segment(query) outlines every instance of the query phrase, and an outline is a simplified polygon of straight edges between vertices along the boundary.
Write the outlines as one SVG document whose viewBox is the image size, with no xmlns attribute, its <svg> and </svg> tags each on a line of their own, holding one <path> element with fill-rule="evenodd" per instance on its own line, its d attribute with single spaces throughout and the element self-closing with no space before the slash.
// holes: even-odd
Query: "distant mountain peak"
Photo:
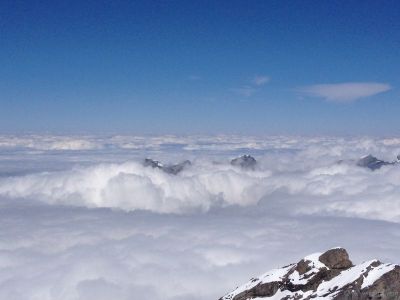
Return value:
<svg viewBox="0 0 400 300">
<path fill-rule="evenodd" d="M 371 170 L 375 170 L 379 169 L 383 166 L 389 165 L 393 165 L 397 163 L 399 159 L 400 155 L 397 156 L 397 161 L 389 162 L 381 160 L 369 154 L 370 155 L 365 156 L 361 158 L 357 161 L 357 166 L 364 167 L 371 169 Z"/>
<path fill-rule="evenodd" d="M 354 266 L 350 260 L 346 250 L 338 246 L 323 253 L 315 253 L 307 256 L 298 262 L 281 268 L 272 270 L 250 281 L 224 296 L 218 300 L 259 300 L 263 299 L 268 300 L 346 300 L 354 299 L 361 300 L 372 299 L 391 300 L 400 299 L 400 266 L 392 264 L 384 264 L 377 260 L 371 260 Z"/>
<path fill-rule="evenodd" d="M 169 174 L 176 175 L 182 171 L 186 168 L 191 165 L 191 163 L 188 159 L 180 163 L 171 165 L 165 165 L 160 162 L 159 161 L 148 158 L 146 158 L 143 162 L 143 166 L 146 167 L 150 167 L 164 171 L 164 172 Z"/>
<path fill-rule="evenodd" d="M 231 165 L 240 167 L 244 169 L 250 170 L 254 170 L 257 164 L 257 162 L 255 158 L 250 155 L 242 155 L 242 156 L 235 158 L 231 160 Z"/>
</svg>

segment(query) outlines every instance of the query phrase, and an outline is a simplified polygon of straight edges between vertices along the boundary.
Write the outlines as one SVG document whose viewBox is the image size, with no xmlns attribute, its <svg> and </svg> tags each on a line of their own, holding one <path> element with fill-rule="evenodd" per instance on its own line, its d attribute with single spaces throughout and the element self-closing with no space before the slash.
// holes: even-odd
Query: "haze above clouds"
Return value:
<svg viewBox="0 0 400 300">
<path fill-rule="evenodd" d="M 58 299 L 131 299 L 133 294 L 145 299 L 216 299 L 250 277 L 298 259 L 304 255 L 339 245 L 347 248 L 358 261 L 375 257 L 386 261 L 399 262 L 400 197 L 400 165 L 385 166 L 376 172 L 356 166 L 356 159 L 370 153 L 389 162 L 399 154 L 400 138 L 338 137 L 314 137 L 168 136 L 139 137 L 135 136 L 26 136 L 0 136 L 0 208 L 2 233 L 0 239 L 0 299 Z M 142 167 L 141 160 L 147 156 L 171 164 L 189 158 L 193 164 L 176 176 L 164 173 L 160 170 Z M 229 165 L 231 158 L 248 153 L 257 158 L 257 170 L 247 171 Z"/>
</svg>

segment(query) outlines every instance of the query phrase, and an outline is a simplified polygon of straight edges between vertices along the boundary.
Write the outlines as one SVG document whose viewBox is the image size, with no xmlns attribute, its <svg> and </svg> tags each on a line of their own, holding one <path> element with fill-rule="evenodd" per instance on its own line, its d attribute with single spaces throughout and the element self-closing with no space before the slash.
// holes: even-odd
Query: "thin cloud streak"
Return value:
<svg viewBox="0 0 400 300">
<path fill-rule="evenodd" d="M 231 89 L 231 91 L 237 94 L 246 98 L 253 96 L 256 92 L 260 90 L 260 88 L 266 84 L 270 81 L 270 77 L 268 76 L 263 76 L 257 75 L 252 79 L 248 85 L 243 85 L 242 87 L 236 88 Z"/>
<path fill-rule="evenodd" d="M 247 98 L 252 96 L 257 90 L 256 88 L 249 86 L 244 86 L 240 88 L 237 88 L 231 89 L 233 92 L 239 95 Z"/>
<path fill-rule="evenodd" d="M 308 95 L 313 97 L 324 98 L 326 101 L 342 103 L 346 103 L 356 101 L 363 98 L 373 96 L 390 90 L 393 88 L 389 84 L 385 83 L 369 82 L 346 82 L 348 83 L 326 84 L 319 84 L 307 86 L 300 89 L 301 92 Z"/>
</svg>

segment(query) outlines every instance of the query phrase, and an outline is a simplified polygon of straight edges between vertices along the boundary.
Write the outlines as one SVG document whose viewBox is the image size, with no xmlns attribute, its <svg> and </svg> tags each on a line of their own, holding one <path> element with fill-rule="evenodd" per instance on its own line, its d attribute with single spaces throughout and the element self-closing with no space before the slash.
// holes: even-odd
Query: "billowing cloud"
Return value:
<svg viewBox="0 0 400 300">
<path fill-rule="evenodd" d="M 376 95 L 387 91 L 391 89 L 390 85 L 386 83 L 366 82 L 347 82 L 349 83 L 326 84 L 318 84 L 305 87 L 299 90 L 304 93 L 314 97 L 318 97 L 326 99 L 327 101 L 338 102 L 342 102 L 342 103 L 355 101 L 359 99 L 367 97 Z"/>
<path fill-rule="evenodd" d="M 259 183 L 268 173 L 255 173 L 255 174 L 240 172 L 228 166 L 215 168 L 199 166 L 197 170 L 193 169 L 179 176 L 173 176 L 156 169 L 146 168 L 135 162 L 119 164 L 102 164 L 87 168 L 78 168 L 70 171 L 36 174 L 0 180 L 0 195 L 18 198 L 37 197 L 50 204 L 59 204 L 90 207 L 107 207 L 123 209 L 128 211 L 140 209 L 168 213 L 179 213 L 195 211 L 206 211 L 214 206 L 234 204 L 240 205 L 258 201 L 263 194 Z"/>
</svg>

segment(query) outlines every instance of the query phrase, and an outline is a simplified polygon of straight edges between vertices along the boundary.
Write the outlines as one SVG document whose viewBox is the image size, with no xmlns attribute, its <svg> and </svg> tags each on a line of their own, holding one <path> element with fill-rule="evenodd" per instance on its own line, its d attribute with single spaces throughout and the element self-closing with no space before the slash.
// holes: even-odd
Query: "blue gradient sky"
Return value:
<svg viewBox="0 0 400 300">
<path fill-rule="evenodd" d="M 0 132 L 114 133 L 157 134 L 161 133 L 324 134 L 399 134 L 400 38 L 400 2 L 394 1 L 128 1 L 0 1 Z M 338 83 L 350 84 L 341 98 L 325 94 L 344 90 Z M 374 91 L 374 84 L 385 85 L 385 91 Z M 318 84 L 329 84 L 331 89 L 320 91 Z M 363 83 L 362 88 L 353 84 Z"/>
</svg>

